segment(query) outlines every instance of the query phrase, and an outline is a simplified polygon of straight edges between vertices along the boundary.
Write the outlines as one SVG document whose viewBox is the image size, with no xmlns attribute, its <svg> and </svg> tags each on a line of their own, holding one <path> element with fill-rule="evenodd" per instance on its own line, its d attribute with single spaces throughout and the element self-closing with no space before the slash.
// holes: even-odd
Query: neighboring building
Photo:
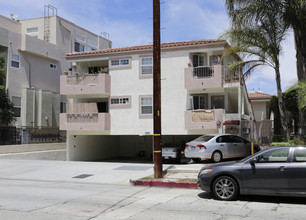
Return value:
<svg viewBox="0 0 306 220">
<path fill-rule="evenodd" d="M 266 94 L 261 90 L 260 90 L 256 92 L 254 91 L 252 91 L 248 93 L 248 96 L 251 102 L 253 109 L 256 121 L 267 120 L 271 119 L 270 118 L 269 113 L 269 106 L 272 95 Z"/>
<path fill-rule="evenodd" d="M 269 109 L 270 101 L 272 97 L 272 95 L 266 94 L 261 90 L 260 90 L 256 92 L 254 90 L 247 94 L 251 102 L 255 118 L 256 131 L 257 133 L 259 143 L 263 146 L 269 146 L 272 141 L 273 129 L 274 131 L 273 122 L 273 112 L 271 116 L 269 114 Z M 272 120 L 269 119 L 272 117 Z"/>
<path fill-rule="evenodd" d="M 138 46 L 118 48 L 67 54 L 67 60 L 73 64 L 73 74 L 69 76 L 62 75 L 60 84 L 61 88 L 61 94 L 66 96 L 70 100 L 67 106 L 67 113 L 60 114 L 60 130 L 67 130 L 67 140 L 68 160 L 96 160 L 108 158 L 144 156 L 148 158 L 152 157 L 153 115 L 153 62 L 152 57 L 153 45 Z M 210 40 L 165 43 L 161 44 L 161 102 L 162 136 L 163 142 L 178 142 L 208 133 L 236 133 L 248 138 L 250 137 L 249 121 L 253 118 L 244 81 L 240 79 L 240 73 L 230 71 L 227 67 L 229 62 L 235 61 L 235 58 L 227 58 L 221 62 L 220 58 L 228 44 L 224 41 Z"/>
<path fill-rule="evenodd" d="M 58 131 L 59 123 L 59 112 L 65 112 L 65 108 L 66 96 L 60 96 L 60 75 L 72 68 L 73 64 L 67 62 L 64 56 L 68 53 L 73 52 L 91 51 L 98 49 L 104 49 L 111 48 L 111 41 L 103 37 L 97 35 L 70 22 L 56 15 L 56 9 L 49 5 L 45 7 L 45 12 L 53 12 L 41 18 L 37 18 L 22 20 L 16 20 L 13 14 L 11 19 L 0 16 L 0 55 L 4 55 L 6 62 L 6 86 L 9 97 L 15 106 L 15 113 L 17 120 L 13 125 L 19 127 L 30 132 L 37 129 L 42 130 L 48 129 Z M 44 136 L 52 137 L 46 131 Z M 24 142 L 31 142 L 36 140 L 30 140 Z"/>
</svg>

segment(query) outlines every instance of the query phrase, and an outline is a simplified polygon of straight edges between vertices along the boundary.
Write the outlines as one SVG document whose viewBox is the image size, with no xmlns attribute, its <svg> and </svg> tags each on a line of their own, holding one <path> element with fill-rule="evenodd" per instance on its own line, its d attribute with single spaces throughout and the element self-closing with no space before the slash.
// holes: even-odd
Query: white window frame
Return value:
<svg viewBox="0 0 306 220">
<path fill-rule="evenodd" d="M 126 58 L 110 59 L 109 62 L 109 67 L 110 69 L 127 68 L 131 68 L 132 64 L 131 59 L 131 57 L 126 57 Z"/>
<path fill-rule="evenodd" d="M 149 118 L 153 117 L 153 96 L 151 95 L 141 95 L 139 98 L 139 109 L 140 117 L 151 117 Z M 151 113 L 144 113 L 143 111 L 143 107 L 151 107 L 152 110 Z M 151 104 L 145 103 L 144 104 L 145 100 L 143 99 L 151 99 Z"/>
<path fill-rule="evenodd" d="M 144 57 L 140 57 L 140 77 L 152 77 L 153 75 L 153 61 L 153 57 L 149 57 L 148 56 Z M 151 67 L 152 72 L 150 73 L 144 73 L 143 71 L 143 67 Z M 152 62 L 152 63 L 146 63 L 145 59 L 146 60 L 148 60 L 149 58 Z"/>
<path fill-rule="evenodd" d="M 116 107 L 114 108 L 119 107 L 131 107 L 131 96 L 112 96 L 114 97 L 110 97 L 109 103 L 111 108 Z"/>
<path fill-rule="evenodd" d="M 30 27 L 32 28 L 27 28 L 26 31 L 27 34 L 37 34 L 38 32 L 38 27 Z"/>
<path fill-rule="evenodd" d="M 19 70 L 20 66 L 20 55 L 18 54 L 13 54 L 15 53 L 11 54 L 11 67 L 16 68 L 18 68 Z M 18 63 L 18 67 L 12 65 L 13 63 L 14 61 L 17 65 Z M 17 58 L 18 56 L 18 60 Z"/>
</svg>

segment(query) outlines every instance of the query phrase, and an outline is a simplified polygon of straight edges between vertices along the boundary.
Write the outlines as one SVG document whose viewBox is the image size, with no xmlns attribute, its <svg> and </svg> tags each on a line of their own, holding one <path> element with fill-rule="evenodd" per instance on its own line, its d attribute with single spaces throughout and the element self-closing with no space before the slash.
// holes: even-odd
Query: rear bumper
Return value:
<svg viewBox="0 0 306 220">
<path fill-rule="evenodd" d="M 199 158 L 203 160 L 208 159 L 212 158 L 211 157 L 211 154 L 209 153 L 201 152 L 197 152 L 185 151 L 185 157 L 188 158 Z"/>
</svg>

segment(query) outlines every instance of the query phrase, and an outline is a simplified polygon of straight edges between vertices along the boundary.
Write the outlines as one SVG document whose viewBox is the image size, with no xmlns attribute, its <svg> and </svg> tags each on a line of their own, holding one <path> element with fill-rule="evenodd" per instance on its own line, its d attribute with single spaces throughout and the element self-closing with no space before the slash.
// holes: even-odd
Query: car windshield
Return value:
<svg viewBox="0 0 306 220">
<path fill-rule="evenodd" d="M 206 142 L 212 139 L 214 136 L 208 135 L 204 135 L 202 136 L 201 136 L 194 140 L 194 141 L 205 142 Z"/>
</svg>

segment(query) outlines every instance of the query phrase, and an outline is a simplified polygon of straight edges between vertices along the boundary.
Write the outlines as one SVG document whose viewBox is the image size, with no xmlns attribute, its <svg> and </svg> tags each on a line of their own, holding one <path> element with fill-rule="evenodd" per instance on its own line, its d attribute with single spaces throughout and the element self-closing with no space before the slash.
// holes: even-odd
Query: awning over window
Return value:
<svg viewBox="0 0 306 220">
<path fill-rule="evenodd" d="M 238 120 L 226 120 L 228 121 L 224 121 L 223 125 L 239 125 L 240 123 L 240 121 Z"/>
</svg>

